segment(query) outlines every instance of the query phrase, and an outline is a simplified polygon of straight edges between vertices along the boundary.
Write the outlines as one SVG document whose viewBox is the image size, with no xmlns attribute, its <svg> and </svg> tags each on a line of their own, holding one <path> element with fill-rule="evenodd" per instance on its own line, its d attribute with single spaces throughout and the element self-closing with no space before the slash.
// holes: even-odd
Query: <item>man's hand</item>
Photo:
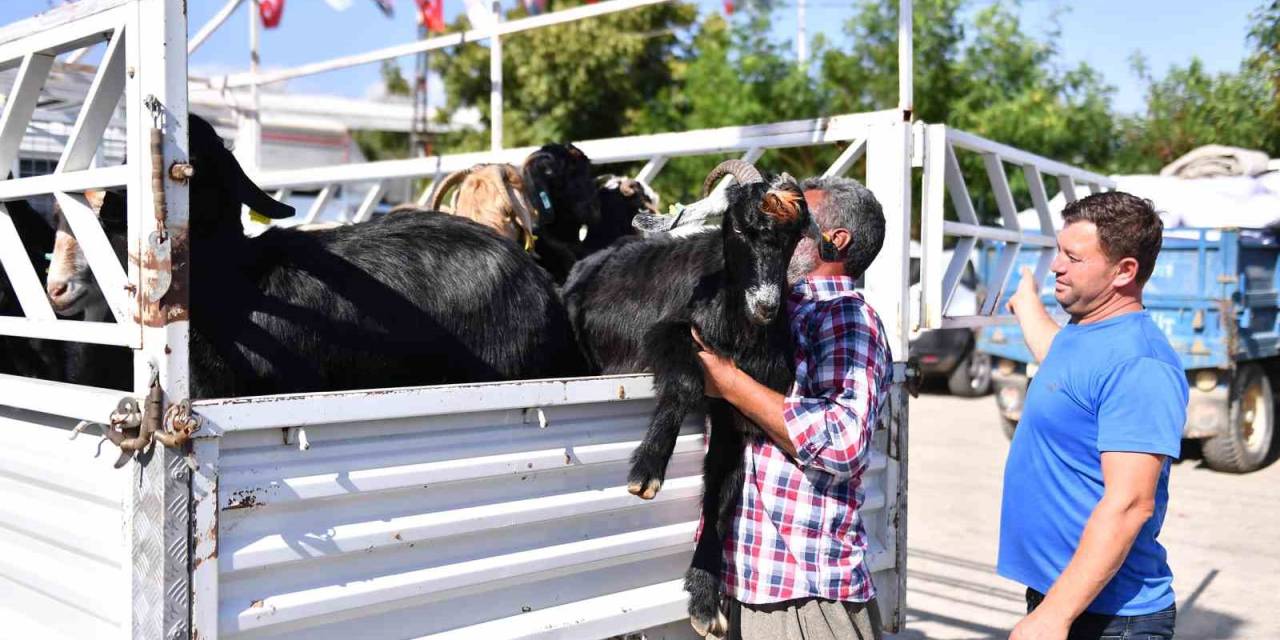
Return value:
<svg viewBox="0 0 1280 640">
<path fill-rule="evenodd" d="M 1020 315 L 1037 307 L 1043 309 L 1043 304 L 1039 295 L 1039 284 L 1035 279 L 1034 270 L 1029 267 L 1023 267 L 1020 271 L 1020 282 L 1015 292 L 1007 302 L 1007 309 L 1016 315 Z"/>
<path fill-rule="evenodd" d="M 1022 619 L 1015 627 L 1009 636 L 1009 640 L 1065 640 L 1070 629 L 1071 621 L 1052 616 L 1049 612 L 1041 608 L 1037 609 Z"/>
<path fill-rule="evenodd" d="M 716 398 L 724 398 L 727 391 L 731 390 L 735 384 L 740 371 L 732 359 L 718 354 L 711 350 L 703 341 L 696 328 L 691 328 L 691 336 L 701 350 L 696 354 L 704 373 L 705 396 Z"/>
</svg>

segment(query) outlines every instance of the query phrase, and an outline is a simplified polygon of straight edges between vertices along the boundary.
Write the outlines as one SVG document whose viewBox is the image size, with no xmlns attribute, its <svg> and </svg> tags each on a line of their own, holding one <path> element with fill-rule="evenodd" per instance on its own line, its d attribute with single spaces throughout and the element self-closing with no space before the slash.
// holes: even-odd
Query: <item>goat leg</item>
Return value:
<svg viewBox="0 0 1280 640">
<path fill-rule="evenodd" d="M 656 408 L 644 438 L 633 454 L 631 460 L 632 465 L 628 478 L 628 491 L 644 499 L 652 499 L 660 489 L 685 416 L 705 404 L 704 387 L 701 368 L 696 359 L 689 321 L 667 320 L 656 324 L 645 334 L 645 354 L 652 367 L 656 391 Z"/>
<path fill-rule="evenodd" d="M 727 632 L 728 622 L 721 608 L 721 580 L 723 573 L 724 542 L 731 532 L 732 519 L 741 493 L 744 439 L 742 434 L 734 425 L 732 408 L 722 400 L 712 401 L 709 411 L 711 434 L 707 453 L 704 459 L 704 488 L 702 506 L 703 525 L 691 565 L 685 576 L 684 588 L 690 595 L 688 608 L 691 624 L 700 635 L 724 636 Z"/>
</svg>

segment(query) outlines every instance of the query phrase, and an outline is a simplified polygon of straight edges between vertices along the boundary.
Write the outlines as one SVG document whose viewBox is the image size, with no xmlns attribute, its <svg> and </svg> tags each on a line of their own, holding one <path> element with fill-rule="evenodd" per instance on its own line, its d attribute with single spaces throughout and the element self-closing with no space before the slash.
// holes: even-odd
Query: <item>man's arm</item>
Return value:
<svg viewBox="0 0 1280 640">
<path fill-rule="evenodd" d="M 1155 495 L 1165 456 L 1156 454 L 1123 452 L 1102 452 L 1101 457 L 1104 482 L 1104 495 L 1089 517 L 1077 548 L 1070 562 L 1036 610 L 1024 618 L 1013 630 L 1009 640 L 1065 640 L 1071 624 L 1107 585 L 1123 563 L 1139 532 L 1154 513 Z"/>
<path fill-rule="evenodd" d="M 798 453 L 787 431 L 784 418 L 785 396 L 758 382 L 739 369 L 733 361 L 710 350 L 702 341 L 695 330 L 693 337 L 702 350 L 698 354 L 705 373 L 707 395 L 725 399 L 765 432 L 784 452 L 793 457 Z"/>
<path fill-rule="evenodd" d="M 878 323 L 869 324 L 860 305 L 832 305 L 827 312 L 813 342 L 808 345 L 809 379 L 805 382 L 803 395 L 785 396 L 759 383 L 737 368 L 731 360 L 714 354 L 703 343 L 699 357 L 704 369 L 707 395 L 723 397 L 754 422 L 802 467 L 812 467 L 840 477 L 853 473 L 867 454 L 884 370 L 886 355 L 879 345 Z"/>
<path fill-rule="evenodd" d="M 1021 277 L 1017 290 L 1007 303 L 1008 308 L 1017 318 L 1025 341 L 1034 358 L 1038 361 L 1043 361 L 1060 327 L 1049 314 L 1040 298 L 1033 270 L 1025 266 L 1021 271 Z"/>
</svg>

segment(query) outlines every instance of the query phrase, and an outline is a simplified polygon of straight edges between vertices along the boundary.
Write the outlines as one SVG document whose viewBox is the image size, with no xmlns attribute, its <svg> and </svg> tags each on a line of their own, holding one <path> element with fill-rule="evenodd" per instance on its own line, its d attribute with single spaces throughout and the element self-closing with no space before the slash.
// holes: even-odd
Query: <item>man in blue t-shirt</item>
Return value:
<svg viewBox="0 0 1280 640">
<path fill-rule="evenodd" d="M 1159 536 L 1167 505 L 1170 461 L 1179 456 L 1189 390 L 1179 358 L 1142 306 L 1142 291 L 1161 247 L 1162 225 L 1150 202 L 1123 192 L 1094 194 L 1066 206 L 1052 270 L 1056 276 L 1055 297 L 1072 319 L 1060 328 L 1043 306 L 1033 276 L 1026 270 L 1009 306 L 1016 316 L 1032 354 L 1042 363 L 1031 385 L 1006 463 L 997 572 L 1027 586 L 1028 615 L 1012 630 L 1011 640 L 1173 638 L 1175 611 L 1172 577 Z"/>
</svg>

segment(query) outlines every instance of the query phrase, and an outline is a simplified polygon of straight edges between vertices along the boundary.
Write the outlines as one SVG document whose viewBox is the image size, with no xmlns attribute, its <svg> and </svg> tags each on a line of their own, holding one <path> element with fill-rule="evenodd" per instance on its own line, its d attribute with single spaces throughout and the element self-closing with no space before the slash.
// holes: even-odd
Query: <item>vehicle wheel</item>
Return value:
<svg viewBox="0 0 1280 640">
<path fill-rule="evenodd" d="M 1006 437 L 1011 441 L 1014 436 L 1017 426 L 1017 421 L 1012 420 L 1000 413 L 999 418 L 1001 423 L 1002 431 Z"/>
<path fill-rule="evenodd" d="M 1205 440 L 1203 444 L 1203 455 L 1208 466 L 1214 470 L 1236 473 L 1245 473 L 1255 471 L 1267 463 L 1271 453 L 1275 429 L 1274 397 L 1271 382 L 1264 369 L 1254 364 L 1245 364 L 1238 369 L 1232 384 L 1230 414 L 1226 432 Z"/>
<path fill-rule="evenodd" d="M 992 359 L 989 354 L 978 352 L 971 347 L 965 357 L 948 376 L 948 388 L 952 395 L 963 397 L 977 397 L 986 395 L 991 392 L 992 382 Z"/>
</svg>

